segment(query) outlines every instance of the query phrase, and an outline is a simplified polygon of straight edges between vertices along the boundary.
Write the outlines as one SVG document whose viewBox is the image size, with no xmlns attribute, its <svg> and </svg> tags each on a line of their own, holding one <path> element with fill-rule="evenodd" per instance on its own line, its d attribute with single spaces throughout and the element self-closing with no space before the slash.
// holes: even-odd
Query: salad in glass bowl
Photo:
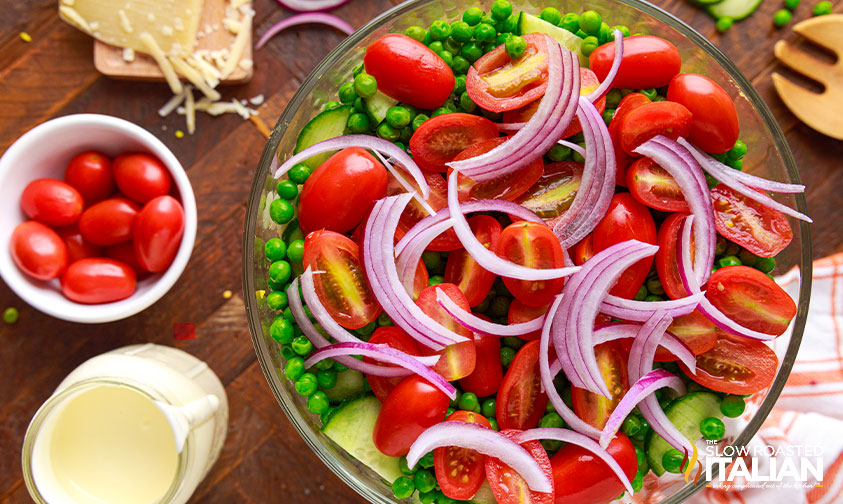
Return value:
<svg viewBox="0 0 843 504">
<path fill-rule="evenodd" d="M 264 369 L 284 409 L 327 463 L 373 503 L 412 498 L 424 504 L 463 501 L 482 503 L 602 503 L 641 492 L 644 480 L 680 480 L 703 468 L 699 447 L 708 442 L 746 442 L 755 430 L 727 434 L 728 419 L 743 416 L 750 396 L 771 398 L 789 370 L 804 322 L 804 310 L 772 278 L 774 268 L 794 264 L 807 231 L 804 199 L 789 154 L 767 112 L 748 114 L 724 71 L 697 73 L 706 63 L 677 32 L 638 18 L 653 6 L 597 3 L 592 11 L 494 2 L 462 9 L 413 1 L 387 14 L 338 48 L 314 74 L 331 76 L 330 85 L 309 80 L 288 107 L 266 149 L 250 205 L 244 270 L 253 334 Z M 769 343 L 793 327 L 791 350 L 783 367 Z M 321 102 L 320 108 L 303 109 L 304 91 Z M 764 400 L 754 417 L 766 415 L 772 402 Z M 693 491 L 693 481 L 672 498 Z M 341 70 L 325 75 L 329 61 Z"/>
</svg>

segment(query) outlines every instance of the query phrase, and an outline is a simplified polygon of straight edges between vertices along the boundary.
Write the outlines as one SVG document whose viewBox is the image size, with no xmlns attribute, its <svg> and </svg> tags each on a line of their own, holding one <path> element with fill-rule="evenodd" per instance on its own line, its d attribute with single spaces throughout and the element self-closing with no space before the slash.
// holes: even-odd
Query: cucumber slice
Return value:
<svg viewBox="0 0 843 504">
<path fill-rule="evenodd" d="M 377 91 L 375 95 L 370 98 L 364 100 L 365 106 L 369 114 L 376 124 L 380 124 L 385 118 L 388 109 L 398 104 L 398 100 L 391 98 L 380 91 Z"/>
<path fill-rule="evenodd" d="M 710 392 L 701 391 L 687 394 L 677 399 L 667 407 L 665 412 L 667 417 L 677 428 L 680 432 L 692 442 L 698 441 L 702 437 L 699 426 L 703 419 L 710 417 L 722 418 L 720 407 L 721 400 L 718 395 Z M 662 437 L 651 431 L 646 443 L 645 449 L 650 467 L 657 476 L 661 476 L 665 471 L 662 464 L 662 459 L 665 453 L 672 448 Z"/>
<path fill-rule="evenodd" d="M 571 32 L 525 12 L 521 12 L 518 24 L 519 33 L 522 35 L 532 33 L 540 33 L 548 35 L 555 39 L 561 46 L 567 48 L 579 57 L 580 66 L 588 66 L 588 58 L 583 55 L 581 51 L 581 47 L 582 39 Z"/>
<path fill-rule="evenodd" d="M 363 394 L 365 378 L 359 371 L 348 369 L 337 374 L 337 381 L 334 387 L 321 389 L 332 402 L 340 402 L 355 398 Z"/>
<path fill-rule="evenodd" d="M 353 111 L 353 107 L 349 105 L 345 105 L 320 113 L 304 126 L 297 139 L 294 153 L 298 153 L 306 148 L 322 141 L 341 136 L 344 134 L 348 120 Z M 314 170 L 332 155 L 334 152 L 326 152 L 312 157 L 303 162 Z"/>
<path fill-rule="evenodd" d="M 399 466 L 399 458 L 384 455 L 375 446 L 373 440 L 373 430 L 381 405 L 378 399 L 373 396 L 367 396 L 347 403 L 341 406 L 336 410 L 323 428 L 323 432 L 349 454 L 373 470 L 383 478 L 390 483 L 402 475 Z"/>
<path fill-rule="evenodd" d="M 723 17 L 729 17 L 736 21 L 742 20 L 752 14 L 758 7 L 763 0 L 723 0 L 723 1 L 707 7 L 707 12 L 716 19 Z"/>
<path fill-rule="evenodd" d="M 478 490 L 474 496 L 468 500 L 469 503 L 474 504 L 497 504 L 497 502 L 488 481 L 484 481 L 482 485 Z"/>
<path fill-rule="evenodd" d="M 695 3 L 702 6 L 707 6 L 717 4 L 722 2 L 724 0 L 695 0 Z"/>
</svg>

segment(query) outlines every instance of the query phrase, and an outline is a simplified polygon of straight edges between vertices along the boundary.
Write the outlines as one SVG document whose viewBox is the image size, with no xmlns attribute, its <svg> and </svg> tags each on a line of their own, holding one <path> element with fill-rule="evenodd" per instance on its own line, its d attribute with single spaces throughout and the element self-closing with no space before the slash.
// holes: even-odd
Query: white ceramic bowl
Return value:
<svg viewBox="0 0 843 504">
<path fill-rule="evenodd" d="M 193 248 L 197 229 L 197 209 L 192 187 L 184 169 L 175 156 L 161 141 L 140 126 L 119 118 L 95 114 L 78 114 L 53 119 L 34 128 L 19 138 L 0 158 L 0 275 L 9 287 L 28 304 L 46 314 L 69 321 L 85 323 L 103 323 L 127 318 L 149 307 L 166 294 L 179 278 L 187 264 Z M 86 150 L 96 150 L 113 157 L 125 152 L 145 152 L 156 156 L 168 169 L 178 190 L 178 197 L 185 210 L 185 229 L 182 241 L 173 263 L 166 271 L 146 278 L 138 282 L 137 291 L 129 298 L 113 303 L 90 305 L 76 303 L 63 296 L 58 280 L 43 282 L 32 279 L 21 272 L 14 263 L 9 252 L 9 241 L 15 227 L 27 219 L 19 204 L 20 195 L 27 184 L 33 180 L 46 177 L 62 179 L 67 163 L 76 155 Z"/>
</svg>

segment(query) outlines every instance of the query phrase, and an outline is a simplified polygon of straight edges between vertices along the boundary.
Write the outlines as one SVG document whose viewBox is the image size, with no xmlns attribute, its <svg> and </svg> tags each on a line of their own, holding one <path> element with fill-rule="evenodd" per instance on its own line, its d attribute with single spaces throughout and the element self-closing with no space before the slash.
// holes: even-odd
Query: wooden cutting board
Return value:
<svg viewBox="0 0 843 504">
<path fill-rule="evenodd" d="M 103 74 L 118 79 L 145 81 L 165 81 L 164 77 L 158 66 L 152 57 L 142 53 L 136 52 L 134 61 L 128 62 L 123 59 L 123 49 L 95 40 L 94 47 L 94 63 L 97 70 Z M 209 31 L 205 36 L 197 38 L 198 42 L 197 49 L 206 49 L 212 51 L 224 49 L 230 47 L 236 36 L 223 27 L 223 21 L 228 0 L 205 0 L 201 19 L 199 25 L 199 33 L 206 31 L 204 27 L 218 27 Z M 253 66 L 247 70 L 238 65 L 230 75 L 221 81 L 222 84 L 237 84 L 249 81 L 253 73 Z M 241 56 L 241 60 L 252 60 L 252 52 L 251 27 L 249 27 L 249 40 Z"/>
</svg>

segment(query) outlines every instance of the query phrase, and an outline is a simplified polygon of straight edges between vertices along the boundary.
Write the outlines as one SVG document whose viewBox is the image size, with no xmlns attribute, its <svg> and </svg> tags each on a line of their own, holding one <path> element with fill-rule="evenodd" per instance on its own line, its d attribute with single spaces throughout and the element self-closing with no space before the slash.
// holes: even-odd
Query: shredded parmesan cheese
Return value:
<svg viewBox="0 0 843 504">
<path fill-rule="evenodd" d="M 124 10 L 120 9 L 118 12 L 118 17 L 120 21 L 123 30 L 128 33 L 132 33 L 133 31 L 130 21 Z"/>
<path fill-rule="evenodd" d="M 170 57 L 169 59 L 176 71 L 195 86 L 205 95 L 214 100 L 218 100 L 220 96 L 219 92 L 211 88 L 205 81 L 198 71 L 193 68 L 182 59 L 178 57 Z"/>
<path fill-rule="evenodd" d="M 133 49 L 129 48 L 124 48 L 122 54 L 122 59 L 127 62 L 131 62 L 135 60 L 135 52 Z"/>
<path fill-rule="evenodd" d="M 182 92 L 183 88 L 179 79 L 170 62 L 150 33 L 144 33 L 139 36 L 139 40 L 147 47 L 149 54 L 153 57 L 160 67 L 165 78 L 173 93 L 177 94 Z"/>
<path fill-rule="evenodd" d="M 254 10 L 247 8 L 244 13 L 242 21 L 242 25 L 247 28 L 242 30 L 238 33 L 231 47 L 230 53 L 224 65 L 221 69 L 221 74 L 223 78 L 227 77 L 234 71 L 236 66 L 239 62 L 241 56 L 250 37 L 250 29 L 248 29 L 251 25 L 254 14 Z"/>
<path fill-rule="evenodd" d="M 249 99 L 249 102 L 253 105 L 257 106 L 261 105 L 264 101 L 264 96 L 263 94 L 259 94 L 254 97 Z"/>
<path fill-rule="evenodd" d="M 69 21 L 75 25 L 80 29 L 87 33 L 91 33 L 91 28 L 82 16 L 74 9 L 66 5 L 61 5 L 59 8 L 60 13 Z"/>
<path fill-rule="evenodd" d="M 185 99 L 185 95 L 184 91 L 181 93 L 176 94 L 167 101 L 158 111 L 159 116 L 164 117 L 168 115 L 180 105 Z"/>
<path fill-rule="evenodd" d="M 185 86 L 185 93 L 186 99 L 185 103 L 186 115 L 186 122 L 188 133 L 192 135 L 195 131 L 195 106 L 194 99 L 191 86 Z"/>
<path fill-rule="evenodd" d="M 238 66 L 242 69 L 246 71 L 249 71 L 253 66 L 253 60 L 249 59 L 242 59 L 238 64 Z"/>
</svg>

